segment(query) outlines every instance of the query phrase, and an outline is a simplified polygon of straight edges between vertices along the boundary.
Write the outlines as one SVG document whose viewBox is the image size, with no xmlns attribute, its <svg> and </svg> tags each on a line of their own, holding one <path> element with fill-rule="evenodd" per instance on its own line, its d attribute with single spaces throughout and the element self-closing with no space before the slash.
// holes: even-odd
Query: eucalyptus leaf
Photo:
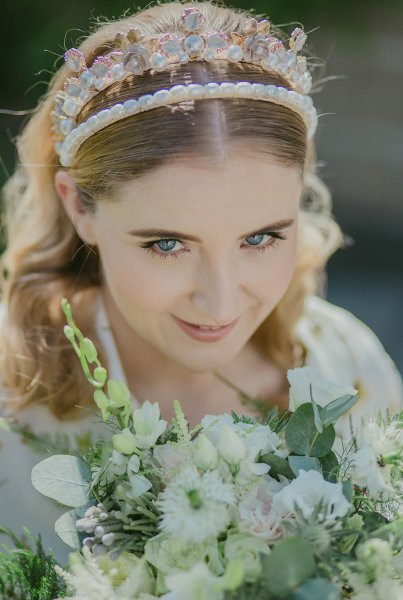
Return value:
<svg viewBox="0 0 403 600">
<path fill-rule="evenodd" d="M 310 381 L 310 396 L 313 410 L 314 416 L 315 425 L 319 433 L 323 433 L 323 424 L 322 422 L 320 409 L 315 401 L 313 397 L 312 388 L 312 384 Z"/>
<path fill-rule="evenodd" d="M 307 581 L 292 595 L 290 600 L 341 600 L 341 594 L 339 589 L 332 583 L 328 580 L 323 578 L 314 578 Z"/>
<path fill-rule="evenodd" d="M 319 460 L 315 457 L 299 456 L 289 455 L 288 460 L 289 464 L 295 476 L 298 476 L 300 469 L 307 471 L 312 470 L 319 471 L 317 472 L 322 473 L 321 466 Z"/>
<path fill-rule="evenodd" d="M 332 483 L 337 483 L 337 477 L 339 469 L 339 463 L 335 453 L 331 451 L 319 459 L 322 469 L 324 479 Z"/>
<path fill-rule="evenodd" d="M 356 395 L 350 395 L 348 394 L 334 400 L 321 409 L 321 420 L 324 427 L 336 422 L 339 418 L 358 402 L 359 398 L 358 392 Z"/>
<path fill-rule="evenodd" d="M 81 546 L 81 537 L 79 533 L 76 528 L 76 522 L 78 517 L 74 509 L 65 513 L 60 517 L 57 520 L 55 524 L 55 530 L 57 534 L 62 540 L 66 544 L 72 548 L 76 550 L 80 550 Z"/>
<path fill-rule="evenodd" d="M 77 457 L 69 455 L 55 455 L 46 459 L 33 467 L 31 477 L 33 486 L 41 493 L 67 506 L 75 507 L 79 507 L 87 503 L 89 499 L 89 483 L 91 480 L 91 472 L 89 467 L 84 461 Z"/>
<path fill-rule="evenodd" d="M 321 457 L 326 455 L 332 449 L 335 438 L 335 431 L 332 424 L 323 429 L 323 433 L 319 433 L 315 424 L 314 410 L 312 404 L 308 403 L 304 403 L 298 407 L 289 420 L 285 429 L 285 438 L 288 448 L 292 453 L 300 455 Z"/>
<path fill-rule="evenodd" d="M 352 484 L 351 480 L 346 480 L 341 482 L 342 484 L 342 490 L 344 495 L 350 503 L 352 500 Z"/>
<path fill-rule="evenodd" d="M 285 598 L 293 592 L 303 583 L 314 575 L 316 568 L 314 557 L 310 545 L 302 538 L 296 536 L 287 538 L 276 544 L 273 548 L 272 552 L 262 558 L 262 573 L 263 583 L 268 592 L 277 598 Z"/>
<path fill-rule="evenodd" d="M 279 480 L 278 476 L 281 475 L 285 476 L 288 479 L 294 479 L 295 477 L 294 473 L 291 468 L 287 460 L 281 457 L 274 454 L 265 454 L 260 457 L 259 462 L 262 462 L 270 466 L 270 470 L 269 472 L 270 476 L 278 480 Z"/>
</svg>

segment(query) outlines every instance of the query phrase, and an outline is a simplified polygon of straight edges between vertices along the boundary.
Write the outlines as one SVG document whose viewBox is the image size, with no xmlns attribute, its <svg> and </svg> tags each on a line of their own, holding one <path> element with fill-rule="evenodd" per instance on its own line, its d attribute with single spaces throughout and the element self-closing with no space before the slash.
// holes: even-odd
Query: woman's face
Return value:
<svg viewBox="0 0 403 600">
<path fill-rule="evenodd" d="M 95 215 L 76 214 L 74 222 L 82 238 L 88 243 L 97 245 L 103 269 L 104 285 L 115 306 L 134 335 L 173 362 L 195 373 L 222 367 L 236 356 L 259 326 L 271 313 L 285 293 L 292 279 L 296 264 L 298 217 L 302 183 L 298 170 L 269 163 L 267 158 L 235 155 L 214 166 L 199 162 L 171 164 L 160 168 L 139 180 L 124 184 L 115 195 L 112 202 L 99 202 Z M 215 341 L 200 341 L 183 330 L 177 319 L 196 325 L 221 326 L 237 321 L 227 334 Z"/>
</svg>

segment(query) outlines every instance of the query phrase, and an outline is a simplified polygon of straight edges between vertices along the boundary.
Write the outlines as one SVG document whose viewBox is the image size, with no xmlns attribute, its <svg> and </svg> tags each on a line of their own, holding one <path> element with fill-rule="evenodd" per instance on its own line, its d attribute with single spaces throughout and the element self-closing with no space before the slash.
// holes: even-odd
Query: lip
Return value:
<svg viewBox="0 0 403 600">
<path fill-rule="evenodd" d="M 237 323 L 238 319 L 227 325 L 213 330 L 208 330 L 200 329 L 199 327 L 186 322 L 174 316 L 173 317 L 174 319 L 184 332 L 188 334 L 190 337 L 199 341 L 209 342 L 218 341 L 224 337 L 232 330 L 236 323 Z"/>
</svg>

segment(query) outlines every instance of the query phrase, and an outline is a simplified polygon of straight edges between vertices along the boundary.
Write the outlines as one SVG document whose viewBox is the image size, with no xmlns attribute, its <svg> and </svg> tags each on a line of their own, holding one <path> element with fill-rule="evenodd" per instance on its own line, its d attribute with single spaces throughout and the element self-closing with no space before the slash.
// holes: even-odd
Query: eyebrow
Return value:
<svg viewBox="0 0 403 600">
<path fill-rule="evenodd" d="M 180 239 L 188 241 L 202 242 L 201 238 L 177 231 L 159 229 L 157 228 L 144 228 L 146 229 L 132 230 L 128 232 L 129 235 L 141 238 L 146 238 L 155 237 L 157 238 Z M 252 231 L 240 236 L 239 240 L 248 237 L 271 231 L 279 231 L 288 228 L 294 223 L 294 219 L 290 219 L 288 220 L 282 220 L 268 225 L 261 229 Z"/>
</svg>

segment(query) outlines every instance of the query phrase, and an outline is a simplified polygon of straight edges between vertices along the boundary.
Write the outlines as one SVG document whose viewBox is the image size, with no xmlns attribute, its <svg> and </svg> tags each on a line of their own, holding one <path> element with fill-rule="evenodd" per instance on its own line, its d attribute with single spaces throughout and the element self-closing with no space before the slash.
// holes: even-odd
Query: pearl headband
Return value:
<svg viewBox="0 0 403 600">
<path fill-rule="evenodd" d="M 307 127 L 308 139 L 314 135 L 318 120 L 317 113 L 311 98 L 308 94 L 312 86 L 312 77 L 307 68 L 306 57 L 296 54 L 302 49 L 307 37 L 301 28 L 294 29 L 289 40 L 289 50 L 286 50 L 282 41 L 270 34 L 270 21 L 258 21 L 254 18 L 246 20 L 241 33 L 235 32 L 228 34 L 221 30 L 201 33 L 203 16 L 200 10 L 192 7 L 184 10 L 181 17 L 179 33 L 162 35 L 146 40 L 138 29 L 133 28 L 126 34 L 118 33 L 114 41 L 115 49 L 108 54 L 97 57 L 91 67 L 87 67 L 85 57 L 78 49 L 72 48 L 65 53 L 64 58 L 70 70 L 76 73 L 76 77 L 68 77 L 64 83 L 64 91 L 57 92 L 54 99 L 55 107 L 51 115 L 55 149 L 63 166 L 71 166 L 75 154 L 82 143 L 94 133 L 119 120 L 150 109 L 187 100 L 236 97 L 269 101 L 289 107 L 302 117 Z M 292 90 L 279 86 L 241 81 L 236 83 L 226 82 L 217 83 L 177 85 L 116 104 L 110 108 L 102 110 L 80 124 L 75 121 L 85 104 L 101 91 L 118 81 L 122 81 L 133 75 L 140 75 L 149 70 L 163 71 L 171 64 L 184 64 L 192 60 L 214 61 L 223 59 L 233 62 L 247 62 L 257 64 L 269 71 L 279 72 L 291 83 Z"/>
</svg>

